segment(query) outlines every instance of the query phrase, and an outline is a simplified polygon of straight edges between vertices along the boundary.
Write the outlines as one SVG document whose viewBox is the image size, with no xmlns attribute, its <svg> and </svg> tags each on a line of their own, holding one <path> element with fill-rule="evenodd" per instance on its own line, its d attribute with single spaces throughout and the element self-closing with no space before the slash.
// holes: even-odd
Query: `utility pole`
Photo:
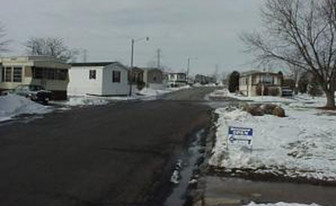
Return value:
<svg viewBox="0 0 336 206">
<path fill-rule="evenodd" d="M 136 40 L 132 39 L 131 42 L 131 58 L 130 73 L 130 81 L 129 96 L 133 95 L 132 94 L 132 90 L 133 76 L 133 65 L 134 49 L 134 41 Z"/>
<path fill-rule="evenodd" d="M 188 57 L 187 62 L 187 68 L 186 75 L 189 75 L 190 71 L 190 67 L 191 61 L 192 59 L 196 60 L 199 58 L 195 57 Z"/>
<path fill-rule="evenodd" d="M 132 90 L 133 78 L 133 70 L 134 64 L 133 66 L 134 56 L 134 43 L 140 41 L 140 40 L 144 40 L 149 41 L 149 37 L 144 37 L 142 38 L 136 39 L 132 39 L 131 42 L 131 55 L 130 70 L 130 76 L 129 83 L 130 81 L 129 85 L 130 83 L 129 92 L 129 96 L 133 95 L 132 94 Z"/>
<path fill-rule="evenodd" d="M 187 69 L 186 76 L 190 75 L 189 74 L 190 68 L 190 57 L 188 57 L 187 62 Z"/>
<path fill-rule="evenodd" d="M 160 69 L 160 62 L 161 54 L 161 50 L 159 49 L 157 49 L 157 68 Z"/>
<path fill-rule="evenodd" d="M 213 77 L 213 81 L 215 81 L 212 83 L 217 83 L 218 75 L 219 65 L 217 64 L 215 64 L 215 70 L 212 77 Z"/>
</svg>

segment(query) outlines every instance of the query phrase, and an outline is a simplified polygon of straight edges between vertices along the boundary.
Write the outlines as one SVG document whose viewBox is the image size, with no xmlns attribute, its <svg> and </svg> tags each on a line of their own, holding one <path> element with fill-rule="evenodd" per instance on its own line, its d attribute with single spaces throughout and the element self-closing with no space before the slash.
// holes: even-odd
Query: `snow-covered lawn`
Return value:
<svg viewBox="0 0 336 206">
<path fill-rule="evenodd" d="M 257 204 L 253 202 L 252 202 L 249 204 L 245 206 L 320 206 L 316 204 L 313 204 L 315 203 L 309 205 L 305 204 L 293 203 L 287 203 L 281 202 L 273 204 L 270 203 L 266 204 Z"/>
<path fill-rule="evenodd" d="M 16 116 L 23 114 L 44 114 L 52 111 L 52 107 L 42 105 L 34 102 L 24 97 L 15 95 L 13 94 L 9 94 L 4 96 L 0 96 L 0 122 L 3 121 L 9 120 Z"/>
<path fill-rule="evenodd" d="M 336 112 L 324 111 L 314 108 L 316 106 L 324 104 L 323 98 L 317 98 L 313 99 L 307 96 L 300 96 L 293 99 L 285 99 L 280 97 L 276 97 L 276 104 L 279 104 L 285 109 L 287 117 L 283 118 L 279 118 L 271 115 L 259 116 L 251 116 L 250 114 L 239 109 L 225 108 L 220 108 L 215 111 L 219 115 L 216 144 L 213 150 L 213 154 L 209 161 L 210 165 L 221 168 L 227 173 L 248 171 L 257 174 L 271 174 L 284 177 L 312 179 L 316 180 L 336 182 Z M 253 128 L 253 148 L 252 152 L 231 147 L 228 147 L 227 141 L 228 133 L 228 126 L 233 126 Z"/>
</svg>

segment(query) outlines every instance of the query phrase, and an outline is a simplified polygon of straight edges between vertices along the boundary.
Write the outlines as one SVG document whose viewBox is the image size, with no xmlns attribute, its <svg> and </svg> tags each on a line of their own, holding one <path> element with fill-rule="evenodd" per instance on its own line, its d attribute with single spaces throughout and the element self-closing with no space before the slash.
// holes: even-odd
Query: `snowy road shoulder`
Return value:
<svg viewBox="0 0 336 206">
<path fill-rule="evenodd" d="M 183 87 L 173 88 L 169 88 L 163 87 L 159 89 L 148 88 L 144 88 L 140 91 L 135 88 L 134 89 L 135 93 L 131 96 L 109 96 L 105 97 L 101 96 L 77 95 L 70 96 L 69 95 L 68 100 L 64 101 L 53 102 L 53 104 L 68 106 L 85 106 L 104 105 L 108 104 L 112 102 L 128 101 L 139 100 L 155 100 L 157 96 L 158 97 L 165 94 L 174 92 L 183 89 L 187 89 L 191 87 L 189 86 L 185 86 Z"/>
<path fill-rule="evenodd" d="M 89 96 L 85 95 L 77 96 L 76 95 L 68 97 L 68 100 L 64 101 L 51 101 L 49 106 L 45 106 L 34 102 L 28 99 L 18 95 L 10 94 L 4 96 L 0 96 L 0 122 L 10 120 L 20 115 L 29 114 L 43 114 L 51 112 L 55 110 L 64 111 L 71 109 L 71 107 L 92 106 L 105 105 L 114 102 L 114 103 L 123 101 L 142 100 L 155 100 L 158 96 L 180 90 L 190 88 L 188 85 L 184 87 L 174 88 L 165 88 L 157 89 L 145 88 L 141 91 L 137 91 L 138 95 L 134 94 L 133 96 L 117 96 L 109 97 Z"/>
<path fill-rule="evenodd" d="M 70 107 L 79 106 L 95 106 L 104 105 L 108 104 L 112 102 L 124 101 L 128 101 L 138 99 L 135 97 L 104 97 L 90 96 L 84 95 L 86 96 L 69 96 L 67 101 L 54 101 L 51 103 L 55 105 L 68 106 L 72 106 Z"/>
</svg>

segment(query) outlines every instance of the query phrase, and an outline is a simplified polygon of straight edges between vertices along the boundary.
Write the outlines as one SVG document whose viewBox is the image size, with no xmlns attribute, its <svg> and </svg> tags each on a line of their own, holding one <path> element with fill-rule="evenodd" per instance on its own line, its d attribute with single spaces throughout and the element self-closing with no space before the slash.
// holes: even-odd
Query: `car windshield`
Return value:
<svg viewBox="0 0 336 206">
<path fill-rule="evenodd" d="M 36 91 L 43 90 L 45 89 L 41 86 L 37 85 L 29 85 L 29 90 L 32 91 Z"/>
</svg>

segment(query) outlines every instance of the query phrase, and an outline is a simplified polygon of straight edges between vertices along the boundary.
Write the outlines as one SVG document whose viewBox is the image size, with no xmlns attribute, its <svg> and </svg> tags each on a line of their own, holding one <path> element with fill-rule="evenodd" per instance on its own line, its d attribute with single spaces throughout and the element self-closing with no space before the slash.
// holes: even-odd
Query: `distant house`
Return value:
<svg viewBox="0 0 336 206">
<path fill-rule="evenodd" d="M 105 96 L 123 96 L 128 95 L 129 90 L 128 79 L 128 68 L 124 66 L 118 62 L 90 62 L 88 63 L 75 63 L 71 64 L 71 68 L 69 73 L 70 79 L 68 90 L 70 95 L 81 95 L 88 94 L 86 95 Z"/>
<path fill-rule="evenodd" d="M 144 71 L 143 80 L 146 86 L 146 87 L 157 88 L 162 87 L 163 81 L 163 74 L 162 70 L 155 68 L 144 68 Z"/>
<path fill-rule="evenodd" d="M 144 78 L 143 75 L 144 77 L 144 70 L 138 67 L 134 67 L 131 72 L 131 69 L 130 71 L 132 74 L 132 78 L 131 76 L 132 81 L 136 83 L 139 82 L 143 82 Z"/>
<path fill-rule="evenodd" d="M 239 83 L 239 90 L 243 95 L 250 96 L 268 95 L 275 96 L 280 96 L 282 92 L 282 87 L 283 75 L 278 73 L 267 72 L 255 71 L 248 71 L 250 72 L 245 72 L 240 74 Z"/>
<path fill-rule="evenodd" d="M 186 73 L 167 73 L 167 82 L 168 86 L 173 87 L 178 87 L 187 85 L 187 80 Z"/>
<path fill-rule="evenodd" d="M 205 75 L 197 74 L 195 77 L 194 83 L 198 83 L 203 85 L 211 83 L 216 83 L 216 82 L 215 78 L 211 77 Z"/>
<path fill-rule="evenodd" d="M 157 88 L 161 88 L 163 83 L 163 73 L 160 69 L 154 68 L 144 68 L 134 67 L 132 70 L 132 79 L 133 83 L 137 85 L 138 89 L 145 87 Z"/>
<path fill-rule="evenodd" d="M 20 56 L 18 57 L 6 57 L 0 58 L 0 91 L 14 89 L 20 85 L 39 85 L 44 87 L 44 88 L 53 92 L 55 100 L 61 100 L 66 99 L 67 95 L 67 87 L 69 82 L 68 71 L 71 66 L 56 58 L 47 56 Z"/>
<path fill-rule="evenodd" d="M 132 84 L 137 86 L 137 87 L 139 90 L 143 88 L 145 86 L 144 79 L 144 70 L 138 67 L 135 67 L 131 70 L 129 70 L 129 79 L 128 79 L 130 83 L 132 80 Z"/>
</svg>

